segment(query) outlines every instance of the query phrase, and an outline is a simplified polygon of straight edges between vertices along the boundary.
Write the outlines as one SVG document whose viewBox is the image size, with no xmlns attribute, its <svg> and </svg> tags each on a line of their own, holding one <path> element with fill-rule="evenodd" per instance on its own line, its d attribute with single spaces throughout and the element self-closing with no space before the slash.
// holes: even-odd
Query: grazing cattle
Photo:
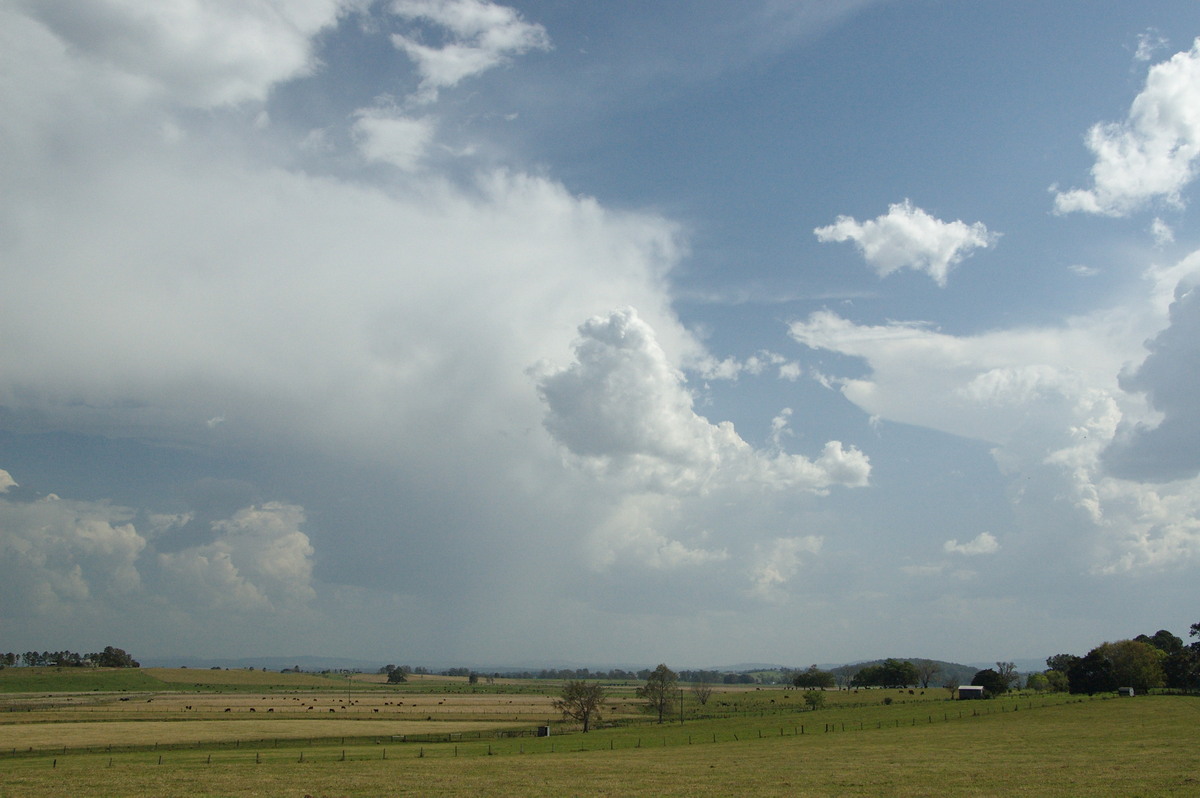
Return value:
<svg viewBox="0 0 1200 798">
<path fill-rule="evenodd" d="M 270 713 L 273 713 L 274 709 L 273 708 L 269 708 L 267 711 Z"/>
<path fill-rule="evenodd" d="M 378 708 L 374 708 L 373 711 L 374 713 L 378 713 L 379 711 L 379 709 Z"/>
<path fill-rule="evenodd" d="M 331 713 L 335 713 L 335 709 L 334 708 L 330 708 L 328 711 Z"/>
<path fill-rule="evenodd" d="M 225 713 L 231 712 L 231 708 L 226 708 L 225 707 L 224 712 L 227 712 Z"/>
<path fill-rule="evenodd" d="M 256 710 L 254 707 L 250 707 L 249 711 L 253 713 L 254 712 L 256 712 Z"/>
</svg>

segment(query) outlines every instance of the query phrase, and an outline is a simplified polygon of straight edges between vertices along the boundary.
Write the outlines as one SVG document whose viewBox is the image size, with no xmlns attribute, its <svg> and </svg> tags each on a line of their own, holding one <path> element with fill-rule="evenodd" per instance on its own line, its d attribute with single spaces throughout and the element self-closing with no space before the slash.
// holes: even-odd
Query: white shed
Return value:
<svg viewBox="0 0 1200 798">
<path fill-rule="evenodd" d="M 959 700 L 983 699 L 984 695 L 984 689 L 982 686 L 968 685 L 958 687 L 958 696 Z"/>
</svg>

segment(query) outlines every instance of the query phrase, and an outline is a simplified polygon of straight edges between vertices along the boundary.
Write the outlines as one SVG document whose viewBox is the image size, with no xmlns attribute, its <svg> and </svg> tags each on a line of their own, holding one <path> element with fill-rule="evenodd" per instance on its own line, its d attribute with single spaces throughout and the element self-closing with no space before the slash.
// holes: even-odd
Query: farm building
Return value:
<svg viewBox="0 0 1200 798">
<path fill-rule="evenodd" d="M 1118 695 L 1122 697 L 1131 697 L 1135 695 L 1135 691 L 1133 687 L 1119 687 L 1118 690 Z"/>
<path fill-rule="evenodd" d="M 982 699 L 984 696 L 984 689 L 982 686 L 967 685 L 958 687 L 958 696 L 959 700 L 965 700 Z"/>
</svg>

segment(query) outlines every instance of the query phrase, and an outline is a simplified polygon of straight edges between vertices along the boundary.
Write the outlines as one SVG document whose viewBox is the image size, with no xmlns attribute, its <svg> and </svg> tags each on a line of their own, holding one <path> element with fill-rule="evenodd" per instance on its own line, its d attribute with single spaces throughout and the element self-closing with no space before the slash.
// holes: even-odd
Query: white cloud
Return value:
<svg viewBox="0 0 1200 798">
<path fill-rule="evenodd" d="M 93 502 L 65 500 L 51 494 L 39 500 L 26 502 L 0 499 L 0 567 L 6 578 L 0 581 L 0 613 L 9 620 L 27 613 L 37 616 L 70 611 L 70 606 L 94 601 L 108 607 L 108 601 L 121 599 L 140 590 L 141 580 L 136 561 L 147 543 L 130 522 L 134 513 L 127 508 Z"/>
<path fill-rule="evenodd" d="M 1025 534 L 1077 548 L 1083 566 L 1099 573 L 1176 568 L 1200 556 L 1200 528 L 1190 522 L 1200 508 L 1200 461 L 1195 456 L 1196 422 L 1196 355 L 1192 288 L 1200 255 L 1192 255 L 1171 268 L 1150 270 L 1148 294 L 1125 305 L 1069 320 L 1060 327 L 1001 330 L 973 336 L 950 336 L 917 324 L 857 325 L 824 311 L 791 326 L 793 337 L 808 346 L 864 359 L 868 375 L 834 380 L 846 397 L 873 416 L 988 441 L 997 466 L 1010 478 L 1014 510 L 1032 513 Z M 992 545 L 982 536 L 970 542 L 947 544 L 960 553 Z M 1149 358 L 1140 342 L 1151 338 Z"/>
<path fill-rule="evenodd" d="M 398 34 L 392 36 L 393 44 L 407 54 L 416 64 L 422 78 L 420 99 L 435 100 L 439 89 L 451 87 L 466 79 L 505 63 L 510 55 L 549 48 L 550 41 L 542 25 L 525 22 L 513 8 L 482 0 L 393 0 L 390 9 L 396 16 L 433 23 L 448 31 L 450 40 L 439 46 L 426 45 L 415 37 Z"/>
<path fill-rule="evenodd" d="M 435 122 L 429 118 L 412 118 L 401 115 L 390 109 L 373 108 L 359 110 L 353 128 L 360 150 L 367 159 L 388 163 L 400 169 L 408 171 L 417 168 L 433 140 L 436 130 Z"/>
<path fill-rule="evenodd" d="M 345 0 L 262 0 L 258 2 L 167 0 L 145 3 L 134 0 L 90 0 L 84 4 L 67 0 L 40 0 L 23 5 L 77 54 L 134 91 L 198 106 L 213 106 L 264 99 L 272 85 L 313 70 L 312 35 L 333 24 L 350 3 Z"/>
<path fill-rule="evenodd" d="M 800 570 L 808 556 L 820 554 L 824 541 L 820 536 L 808 535 L 804 536 L 778 538 L 756 547 L 755 562 L 751 577 L 751 593 L 763 598 L 772 598 L 780 588 L 794 578 Z"/>
<path fill-rule="evenodd" d="M 727 421 L 714 425 L 693 411 L 693 399 L 684 386 L 683 377 L 658 342 L 654 330 L 629 308 L 591 319 L 579 328 L 580 338 L 575 347 L 575 363 L 557 372 L 543 366 L 537 384 L 547 408 L 546 429 L 585 464 L 601 472 L 620 476 L 646 489 L 691 491 L 741 485 L 823 492 L 833 485 L 865 486 L 871 469 L 867 457 L 855 448 L 845 449 L 839 441 L 830 441 L 816 460 L 780 452 L 772 456 L 752 449 Z"/>
<path fill-rule="evenodd" d="M 5 493 L 18 485 L 8 472 L 0 468 L 0 493 Z"/>
<path fill-rule="evenodd" d="M 1144 393 L 1161 417 L 1151 422 L 1145 421 L 1123 425 L 1106 454 L 1106 463 L 1115 474 L 1138 480 L 1163 481 L 1195 477 L 1200 471 L 1200 292 L 1193 279 L 1179 284 L 1170 311 L 1170 325 L 1147 343 L 1149 354 L 1136 370 L 1124 376 L 1121 382 L 1125 390 Z"/>
<path fill-rule="evenodd" d="M 949 270 L 978 248 L 990 247 L 999 239 L 998 234 L 989 232 L 981 221 L 968 225 L 960 220 L 944 222 L 906 201 L 890 205 L 887 214 L 861 223 L 849 216 L 839 216 L 834 224 L 817 228 L 813 231 L 820 242 L 853 241 L 868 262 L 882 278 L 904 267 L 926 273 L 940 286 L 945 286 Z"/>
<path fill-rule="evenodd" d="M 1156 29 L 1152 28 L 1138 35 L 1137 45 L 1134 57 L 1136 61 L 1143 62 L 1152 60 L 1157 52 L 1167 47 L 1169 43 Z"/>
<path fill-rule="evenodd" d="M 628 568 L 645 568 L 664 571 L 699 567 L 728 560 L 731 554 L 724 548 L 712 548 L 705 535 L 689 543 L 668 534 L 682 509 L 680 498 L 653 494 L 628 495 L 595 529 L 588 540 L 590 563 L 595 570 L 610 568 L 620 560 Z"/>
<path fill-rule="evenodd" d="M 944 551 L 951 554 L 958 554 L 969 556 L 992 554 L 998 551 L 1000 547 L 996 538 L 988 532 L 983 532 L 970 541 L 960 544 L 957 539 L 951 539 L 946 541 L 943 547 Z"/>
<path fill-rule="evenodd" d="M 1132 103 L 1127 119 L 1120 123 L 1097 124 L 1088 132 L 1087 143 L 1096 159 L 1092 168 L 1093 188 L 1056 192 L 1055 207 L 1060 214 L 1076 211 L 1114 216 L 1125 216 L 1158 197 L 1173 205 L 1182 205 L 1181 191 L 1196 177 L 1195 161 L 1200 152 L 1200 42 L 1199 38 L 1189 51 L 1181 52 L 1150 69 L 1143 89 Z"/>
<path fill-rule="evenodd" d="M 1151 227 L 1151 233 L 1157 246 L 1165 246 L 1174 242 L 1174 233 L 1171 227 L 1161 219 L 1156 217 L 1153 221 Z"/>
<path fill-rule="evenodd" d="M 305 519 L 303 508 L 271 501 L 263 505 L 241 509 L 231 518 L 215 522 L 212 529 L 219 535 L 213 543 L 158 555 L 158 563 L 173 584 L 173 589 L 204 609 L 222 608 L 236 611 L 285 610 L 292 604 L 306 602 L 316 595 L 311 584 L 313 548 L 307 535 L 298 529 Z"/>
</svg>

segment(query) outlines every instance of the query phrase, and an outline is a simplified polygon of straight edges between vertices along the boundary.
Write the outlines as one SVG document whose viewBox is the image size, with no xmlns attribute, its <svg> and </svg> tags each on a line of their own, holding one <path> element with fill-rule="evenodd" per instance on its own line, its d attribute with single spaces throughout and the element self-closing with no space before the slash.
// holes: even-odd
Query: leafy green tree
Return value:
<svg viewBox="0 0 1200 798">
<path fill-rule="evenodd" d="M 1031 673 L 1027 678 L 1025 687 L 1030 690 L 1041 692 L 1049 691 L 1049 681 L 1046 675 L 1042 673 Z"/>
<path fill-rule="evenodd" d="M 1080 659 L 1078 656 L 1070 654 L 1058 654 L 1047 658 L 1046 663 L 1048 669 L 1058 671 L 1064 674 L 1069 673 L 1071 666 Z"/>
<path fill-rule="evenodd" d="M 1200 653 L 1194 646 L 1184 648 L 1179 651 L 1167 655 L 1163 662 L 1164 678 L 1165 686 L 1189 692 L 1200 688 Z"/>
<path fill-rule="evenodd" d="M 597 722 L 601 719 L 605 698 L 605 690 L 599 682 L 580 680 L 570 680 L 565 683 L 560 698 L 553 702 L 554 708 L 562 713 L 564 717 L 580 721 L 584 733 L 588 732 L 593 721 Z"/>
<path fill-rule="evenodd" d="M 1048 670 L 1043 672 L 1048 684 L 1048 689 L 1054 692 L 1068 692 L 1069 688 L 1069 682 L 1068 675 L 1062 671 L 1054 670 Z"/>
<path fill-rule="evenodd" d="M 107 646 L 102 652 L 87 655 L 97 667 L 120 668 L 137 668 L 141 665 L 122 649 L 111 646 Z"/>
<path fill-rule="evenodd" d="M 1133 640 L 1150 645 L 1169 655 L 1183 649 L 1184 645 L 1182 639 L 1174 635 L 1166 630 L 1160 629 L 1153 636 L 1139 635 Z"/>
<path fill-rule="evenodd" d="M 812 689 L 807 691 L 802 695 L 807 706 L 812 710 L 817 710 L 824 706 L 826 698 L 825 693 L 821 690 Z"/>
<path fill-rule="evenodd" d="M 637 688 L 636 695 L 645 701 L 649 710 L 657 713 L 659 723 L 663 722 L 666 712 L 670 709 L 674 695 L 678 675 L 664 664 L 660 664 L 655 670 L 647 675 L 645 684 Z"/>
<path fill-rule="evenodd" d="M 1098 647 L 1073 663 L 1068 673 L 1069 691 L 1073 694 L 1092 694 L 1115 691 L 1120 686 L 1113 670 L 1113 665 L 1110 659 L 1104 655 Z"/>
<path fill-rule="evenodd" d="M 919 678 L 916 667 L 910 662 L 889 658 L 880 664 L 867 666 L 859 670 L 855 675 L 852 682 L 856 686 L 905 687 L 918 684 Z"/>
<path fill-rule="evenodd" d="M 986 697 L 995 697 L 1003 694 L 1008 690 L 1010 682 L 1006 677 L 994 669 L 988 668 L 977 672 L 970 683 L 974 686 L 983 686 Z"/>
<path fill-rule="evenodd" d="M 1111 643 L 1104 643 L 1096 649 L 1111 662 L 1113 675 L 1118 680 L 1118 686 L 1129 686 L 1140 692 L 1164 685 L 1163 663 L 1167 655 L 1160 649 L 1150 644 L 1134 640 L 1122 640 Z"/>
<path fill-rule="evenodd" d="M 836 686 L 836 680 L 833 673 L 821 670 L 814 664 L 804 671 L 795 672 L 791 681 L 796 688 L 832 688 Z"/>
</svg>

